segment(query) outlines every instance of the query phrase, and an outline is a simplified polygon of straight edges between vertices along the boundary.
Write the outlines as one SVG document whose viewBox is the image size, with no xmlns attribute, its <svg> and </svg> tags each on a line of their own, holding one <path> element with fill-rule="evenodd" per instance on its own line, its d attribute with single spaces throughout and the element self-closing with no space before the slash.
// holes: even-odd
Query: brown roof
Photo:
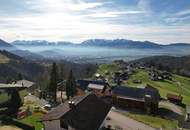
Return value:
<svg viewBox="0 0 190 130">
<path fill-rule="evenodd" d="M 118 96 L 124 98 L 138 101 L 143 101 L 146 95 L 150 95 L 151 97 L 151 101 L 156 103 L 159 102 L 159 98 L 160 98 L 159 92 L 153 89 L 139 88 L 129 87 L 129 86 L 127 87 L 117 86 L 112 90 L 112 94 L 118 97 Z"/>
<path fill-rule="evenodd" d="M 172 94 L 168 93 L 167 96 L 167 98 L 173 99 L 181 101 L 183 97 L 179 95 Z"/>
<path fill-rule="evenodd" d="M 68 102 L 64 102 L 66 103 L 60 105 L 51 111 L 43 117 L 43 121 L 60 119 L 61 118 L 63 119 L 65 123 L 69 125 L 78 130 L 97 130 L 100 126 L 104 120 L 108 113 L 111 108 L 111 105 L 106 103 L 95 95 L 93 94 L 87 94 L 84 96 L 78 96 L 73 98 L 73 99 L 71 100 L 75 102 L 75 106 L 74 108 L 70 108 Z"/>
</svg>

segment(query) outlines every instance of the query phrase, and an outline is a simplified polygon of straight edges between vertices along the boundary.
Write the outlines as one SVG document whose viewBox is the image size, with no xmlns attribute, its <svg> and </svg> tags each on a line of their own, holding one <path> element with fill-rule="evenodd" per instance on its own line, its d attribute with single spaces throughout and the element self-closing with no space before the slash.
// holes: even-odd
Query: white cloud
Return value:
<svg viewBox="0 0 190 130">
<path fill-rule="evenodd" d="M 185 9 L 187 10 L 180 11 L 175 14 L 177 16 L 190 15 L 190 9 Z"/>
<path fill-rule="evenodd" d="M 76 42 L 80 42 L 87 39 L 94 38 L 104 38 L 109 39 L 120 38 L 124 38 L 138 40 L 150 40 L 156 42 L 164 43 L 175 42 L 190 42 L 189 36 L 190 32 L 186 25 L 182 26 L 178 26 L 154 25 L 150 23 L 149 25 L 139 24 L 127 24 L 127 19 L 130 18 L 123 15 L 133 15 L 135 16 L 144 15 L 151 10 L 146 10 L 150 7 L 148 1 L 144 0 L 139 1 L 138 8 L 129 10 L 129 8 L 121 10 L 114 9 L 110 10 L 106 8 L 99 10 L 98 7 L 102 7 L 105 3 L 101 2 L 93 2 L 89 3 L 78 0 L 27 0 L 26 3 L 30 9 L 34 11 L 26 14 L 11 16 L 1 16 L 0 23 L 0 38 L 5 38 L 5 40 L 12 41 L 18 39 L 24 39 L 28 40 L 35 39 L 48 40 L 52 41 L 63 40 Z M 110 19 L 119 18 L 126 18 L 126 24 L 120 24 L 116 22 L 109 22 Z M 101 19 L 103 20 L 99 21 L 95 18 Z M 141 18 L 137 17 L 137 21 Z"/>
<path fill-rule="evenodd" d="M 110 12 L 112 11 L 108 12 L 104 11 L 106 12 L 102 12 L 98 13 L 100 12 L 96 13 L 96 12 L 85 15 L 83 16 L 98 18 L 112 18 L 117 17 L 121 15 L 128 15 L 133 14 L 131 15 L 138 14 L 143 14 L 147 12 L 143 11 L 114 11 Z"/>
</svg>

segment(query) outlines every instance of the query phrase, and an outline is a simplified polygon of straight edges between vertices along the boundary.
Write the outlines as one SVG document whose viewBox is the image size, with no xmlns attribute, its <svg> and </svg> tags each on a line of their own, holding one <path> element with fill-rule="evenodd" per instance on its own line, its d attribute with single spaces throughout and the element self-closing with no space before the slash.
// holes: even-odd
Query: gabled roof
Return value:
<svg viewBox="0 0 190 130">
<path fill-rule="evenodd" d="M 127 98 L 131 99 L 135 99 L 140 101 L 144 100 L 144 99 L 146 95 L 150 95 L 152 100 L 152 101 L 157 102 L 159 101 L 159 96 L 160 98 L 158 91 L 157 91 L 153 89 L 142 88 L 126 87 L 116 86 L 118 87 L 115 87 L 112 91 L 113 94 L 118 96 Z"/>
<path fill-rule="evenodd" d="M 105 86 L 104 85 L 94 84 L 90 84 L 89 83 L 88 88 L 92 89 L 96 89 L 103 90 Z"/>
<path fill-rule="evenodd" d="M 111 105 L 107 103 L 106 103 L 95 95 L 89 93 L 84 96 L 79 96 L 75 97 L 70 101 L 74 101 L 75 102 L 75 106 L 74 108 L 70 108 L 68 102 L 66 102 L 62 104 L 55 108 L 43 117 L 43 121 L 48 121 L 60 119 L 60 118 L 64 120 L 65 123 L 78 130 L 97 130 L 101 125 L 111 108 Z"/>
<path fill-rule="evenodd" d="M 0 83 L 0 89 L 4 89 L 15 88 L 26 88 L 22 86 L 23 85 L 15 84 L 8 84 Z"/>
<path fill-rule="evenodd" d="M 36 83 L 26 80 L 19 80 L 18 82 L 17 80 L 15 84 L 22 85 L 25 87 L 29 88 L 30 87 L 34 85 Z"/>
<path fill-rule="evenodd" d="M 77 82 L 78 86 L 77 87 L 83 90 L 86 90 L 87 89 L 89 84 L 94 84 L 103 85 L 105 85 L 103 86 L 108 85 L 108 83 L 104 81 L 100 80 L 78 80 Z"/>
</svg>

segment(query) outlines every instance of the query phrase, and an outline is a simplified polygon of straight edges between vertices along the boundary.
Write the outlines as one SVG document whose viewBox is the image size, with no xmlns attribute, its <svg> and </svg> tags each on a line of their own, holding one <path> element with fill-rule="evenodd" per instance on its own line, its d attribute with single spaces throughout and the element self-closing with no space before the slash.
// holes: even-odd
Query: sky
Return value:
<svg viewBox="0 0 190 130">
<path fill-rule="evenodd" d="M 0 38 L 10 42 L 17 40 L 37 40 L 60 41 L 68 41 L 78 43 L 85 40 L 98 38 L 99 39 L 127 39 L 143 41 L 147 40 L 161 44 L 178 43 L 190 43 L 190 0 L 0 0 Z"/>
</svg>

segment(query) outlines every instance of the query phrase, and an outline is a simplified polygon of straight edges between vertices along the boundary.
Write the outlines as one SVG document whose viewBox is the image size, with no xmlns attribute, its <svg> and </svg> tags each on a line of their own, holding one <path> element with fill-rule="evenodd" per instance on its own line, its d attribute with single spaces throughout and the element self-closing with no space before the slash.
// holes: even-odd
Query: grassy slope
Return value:
<svg viewBox="0 0 190 130">
<path fill-rule="evenodd" d="M 190 78 L 182 77 L 184 76 L 174 75 L 172 77 L 173 81 L 168 80 L 160 81 L 153 81 L 149 79 L 148 72 L 144 70 L 136 70 L 135 74 L 129 79 L 127 84 L 130 86 L 135 87 L 139 85 L 133 83 L 132 81 L 135 79 L 140 79 L 142 82 L 142 84 L 147 84 L 147 83 L 155 87 L 159 90 L 161 97 L 166 98 L 167 93 L 181 94 L 183 97 L 183 103 L 188 104 L 190 103 Z M 179 84 L 178 82 L 180 82 L 180 86 Z"/>
<path fill-rule="evenodd" d="M 40 122 L 39 122 L 41 118 L 43 115 L 44 114 L 38 113 L 33 113 L 32 115 L 25 118 L 21 120 L 22 122 L 35 126 L 35 130 L 41 130 L 43 128 L 43 124 Z"/>
<path fill-rule="evenodd" d="M 10 97 L 10 94 L 9 97 L 7 93 L 1 93 L 0 96 L 0 103 L 7 101 Z M 27 95 L 27 90 L 23 90 L 19 91 L 20 96 L 23 102 L 25 96 Z"/>
<path fill-rule="evenodd" d="M 174 75 L 173 73 L 173 81 L 166 80 L 164 81 L 154 81 L 150 80 L 148 75 L 148 71 L 138 69 L 130 78 L 128 81 L 123 83 L 122 85 L 124 86 L 128 86 L 135 87 L 142 86 L 148 83 L 149 84 L 157 88 L 159 91 L 162 98 L 166 98 L 167 93 L 182 94 L 184 101 L 183 99 L 183 103 L 188 104 L 190 104 L 190 78 L 182 77 L 184 76 Z M 165 119 L 159 116 L 144 115 L 131 113 L 129 112 L 127 112 L 123 114 L 139 121 L 149 125 L 156 128 L 160 128 L 161 127 L 167 130 L 171 130 L 177 127 L 177 121 L 175 120 L 171 120 Z M 104 65 L 100 65 L 98 70 L 97 72 L 103 75 L 107 78 L 109 79 L 109 84 L 110 82 L 113 86 L 111 79 L 111 73 L 112 73 L 119 70 L 119 66 L 115 64 L 108 64 Z M 133 80 L 138 79 L 142 81 L 142 84 L 135 84 L 134 85 Z M 111 72 L 109 73 L 106 76 L 106 72 Z M 180 82 L 180 86 L 179 88 L 179 84 L 176 82 Z"/>
<path fill-rule="evenodd" d="M 0 64 L 8 63 L 10 59 L 7 57 L 1 54 L 0 55 Z"/>
<path fill-rule="evenodd" d="M 134 71 L 136 72 L 130 77 L 128 81 L 123 83 L 122 85 L 124 86 L 128 86 L 135 87 L 142 86 L 146 84 L 149 84 L 155 87 L 159 90 L 161 97 L 166 98 L 167 93 L 181 94 L 183 97 L 183 103 L 188 104 L 190 104 L 190 78 L 185 77 L 173 74 L 172 77 L 173 80 L 172 81 L 168 80 L 160 81 L 153 81 L 149 79 L 148 71 L 140 69 Z M 111 74 L 114 72 L 119 70 L 119 66 L 117 64 L 113 63 L 114 64 L 106 64 L 100 65 L 98 70 L 97 73 L 99 73 L 106 77 L 112 85 L 112 78 Z M 136 84 L 132 81 L 136 79 L 141 80 L 142 82 L 142 84 Z M 180 86 L 179 84 L 178 82 L 180 82 Z"/>
</svg>

